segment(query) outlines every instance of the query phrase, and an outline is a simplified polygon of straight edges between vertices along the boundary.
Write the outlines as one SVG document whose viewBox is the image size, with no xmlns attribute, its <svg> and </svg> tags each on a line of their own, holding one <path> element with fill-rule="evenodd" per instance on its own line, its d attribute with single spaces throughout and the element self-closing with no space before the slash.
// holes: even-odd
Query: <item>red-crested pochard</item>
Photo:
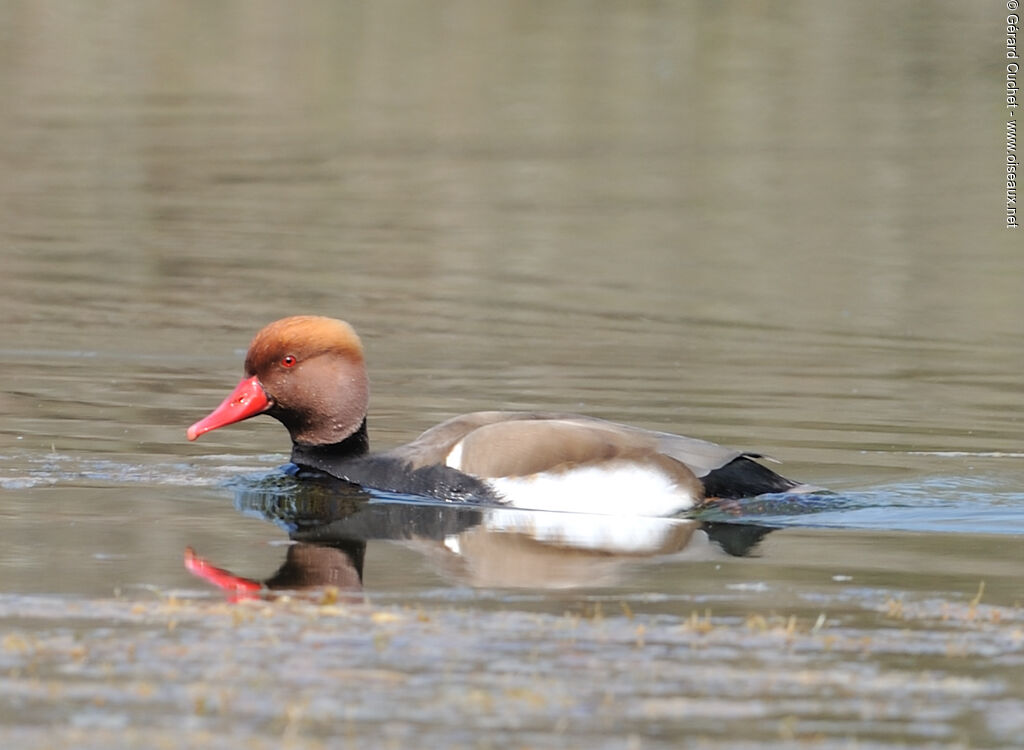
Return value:
<svg viewBox="0 0 1024 750">
<path fill-rule="evenodd" d="M 807 492 L 815 489 L 780 476 L 752 459 L 761 455 L 738 451 L 698 439 L 642 429 L 590 417 L 560 413 L 476 412 L 458 416 L 428 430 L 410 443 L 379 454 L 369 454 L 366 419 L 370 389 L 361 342 L 352 327 L 343 321 L 319 316 L 292 316 L 269 324 L 255 336 L 246 355 L 244 379 L 213 412 L 187 429 L 189 441 L 209 431 L 265 413 L 281 421 L 292 436 L 292 463 L 367 488 L 455 501 L 496 502 L 522 508 L 625 515 L 668 516 L 714 499 L 740 498 L 775 492 Z"/>
</svg>

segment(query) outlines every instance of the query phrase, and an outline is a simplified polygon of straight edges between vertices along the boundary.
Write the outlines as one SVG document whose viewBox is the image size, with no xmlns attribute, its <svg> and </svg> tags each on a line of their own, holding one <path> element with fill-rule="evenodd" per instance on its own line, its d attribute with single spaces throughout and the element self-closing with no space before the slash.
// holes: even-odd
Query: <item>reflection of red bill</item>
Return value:
<svg viewBox="0 0 1024 750">
<path fill-rule="evenodd" d="M 186 547 L 184 554 L 184 566 L 192 574 L 209 582 L 232 595 L 230 601 L 237 601 L 258 598 L 263 587 L 260 582 L 237 576 L 226 570 L 216 567 L 197 555 L 191 547 Z"/>
</svg>

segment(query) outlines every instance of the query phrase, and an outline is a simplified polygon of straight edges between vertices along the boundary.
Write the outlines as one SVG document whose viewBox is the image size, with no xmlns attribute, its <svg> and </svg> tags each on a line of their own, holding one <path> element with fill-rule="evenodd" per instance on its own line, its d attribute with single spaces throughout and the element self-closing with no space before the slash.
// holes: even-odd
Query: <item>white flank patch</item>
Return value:
<svg viewBox="0 0 1024 750">
<path fill-rule="evenodd" d="M 463 443 L 461 440 L 453 446 L 448 455 L 445 462 L 447 466 L 461 471 L 461 461 L 463 450 Z"/>
<path fill-rule="evenodd" d="M 526 509 L 622 516 L 668 516 L 693 507 L 696 501 L 688 487 L 677 485 L 672 478 L 650 466 L 625 462 L 616 462 L 561 471 L 544 472 L 523 477 L 483 478 L 510 506 Z M 451 453 L 462 449 L 458 445 Z"/>
</svg>

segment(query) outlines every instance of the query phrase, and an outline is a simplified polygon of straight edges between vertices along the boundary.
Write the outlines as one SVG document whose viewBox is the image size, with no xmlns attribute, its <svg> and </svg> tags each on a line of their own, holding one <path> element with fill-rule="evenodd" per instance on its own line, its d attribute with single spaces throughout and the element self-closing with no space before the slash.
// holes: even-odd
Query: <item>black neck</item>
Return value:
<svg viewBox="0 0 1024 750">
<path fill-rule="evenodd" d="M 344 461 L 361 457 L 367 454 L 369 450 L 369 443 L 367 431 L 367 422 L 365 417 L 357 431 L 340 442 L 326 445 L 307 445 L 299 443 L 293 443 L 291 461 L 297 465 L 327 471 L 331 466 L 336 467 Z"/>
<path fill-rule="evenodd" d="M 403 458 L 387 454 L 368 455 L 369 446 L 365 418 L 359 429 L 352 435 L 338 443 L 327 445 L 308 445 L 293 443 L 291 461 L 300 467 L 313 470 L 364 488 L 431 497 L 446 501 L 475 502 L 497 502 L 499 498 L 484 481 L 442 464 L 435 464 L 414 468 Z"/>
</svg>

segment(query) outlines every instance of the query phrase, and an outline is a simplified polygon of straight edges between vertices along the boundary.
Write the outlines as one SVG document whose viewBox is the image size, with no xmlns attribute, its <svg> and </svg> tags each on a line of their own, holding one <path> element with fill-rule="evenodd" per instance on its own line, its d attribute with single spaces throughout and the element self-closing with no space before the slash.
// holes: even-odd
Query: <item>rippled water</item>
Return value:
<svg viewBox="0 0 1024 750">
<path fill-rule="evenodd" d="M 1000 117 L 993 115 L 996 13 L 952 1 L 926 4 L 567 6 L 456 3 L 209 7 L 165 3 L 88 6 L 11 3 L 0 9 L 0 316 L 0 695 L 0 745 L 14 747 L 206 746 L 693 747 L 994 747 L 1014 745 L 1023 730 L 1021 542 L 1024 520 L 1021 389 L 1024 251 L 1002 226 Z M 300 311 L 345 317 L 364 335 L 373 389 L 369 431 L 376 448 L 395 446 L 452 414 L 484 408 L 569 410 L 761 451 L 783 461 L 782 473 L 829 489 L 820 495 L 762 497 L 676 519 L 621 519 L 444 506 L 413 498 L 309 486 L 282 473 L 288 436 L 265 417 L 186 442 L 183 431 L 235 385 L 249 337 L 268 320 Z"/>
</svg>

